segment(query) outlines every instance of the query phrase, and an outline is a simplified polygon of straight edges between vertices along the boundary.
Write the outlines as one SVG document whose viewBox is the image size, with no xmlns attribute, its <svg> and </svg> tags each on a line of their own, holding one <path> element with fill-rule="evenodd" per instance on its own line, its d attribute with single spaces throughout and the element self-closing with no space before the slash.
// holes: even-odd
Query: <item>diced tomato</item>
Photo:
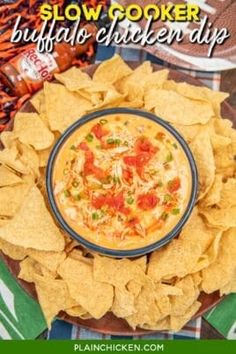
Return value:
<svg viewBox="0 0 236 354">
<path fill-rule="evenodd" d="M 128 221 L 127 224 L 129 227 L 134 227 L 135 225 L 140 223 L 140 221 L 138 217 L 134 217 Z"/>
<path fill-rule="evenodd" d="M 106 196 L 102 195 L 95 197 L 94 195 L 92 198 L 92 206 L 97 209 L 99 209 L 105 205 L 106 203 Z"/>
<path fill-rule="evenodd" d="M 177 191 L 181 186 L 181 182 L 179 177 L 175 177 L 174 179 L 168 182 L 168 186 L 167 187 L 169 191 L 170 192 L 172 193 Z"/>
<path fill-rule="evenodd" d="M 132 171 L 131 171 L 127 169 L 123 169 L 122 174 L 122 176 L 124 180 L 125 181 L 130 184 L 131 184 L 133 179 L 133 175 Z"/>
<path fill-rule="evenodd" d="M 94 161 L 94 155 L 92 151 L 88 150 L 86 151 L 85 152 L 85 158 L 86 162 L 88 162 L 93 163 Z"/>
<path fill-rule="evenodd" d="M 138 196 L 137 203 L 138 207 L 143 210 L 150 210 L 154 208 L 158 203 L 161 200 L 153 193 L 146 193 L 148 194 L 143 194 Z"/>
<path fill-rule="evenodd" d="M 137 162 L 137 160 L 136 156 L 125 156 L 123 159 L 124 163 L 129 166 L 136 166 Z"/>
<path fill-rule="evenodd" d="M 92 171 L 96 178 L 100 180 L 105 179 L 106 179 L 107 175 L 106 171 L 104 171 L 100 168 L 96 166 L 93 165 Z"/>
<path fill-rule="evenodd" d="M 84 167 L 84 176 L 87 176 L 93 174 L 93 167 L 94 167 L 93 163 L 89 162 L 85 162 Z"/>
<path fill-rule="evenodd" d="M 140 167 L 144 167 L 150 160 L 152 156 L 151 154 L 147 152 L 143 152 L 136 156 L 136 166 Z"/>
<path fill-rule="evenodd" d="M 142 152 L 143 153 L 139 153 L 139 155 L 133 156 L 125 156 L 123 159 L 124 163 L 129 166 L 141 167 L 145 165 L 150 161 L 151 157 L 152 157 L 150 153 Z"/>
<path fill-rule="evenodd" d="M 129 215 L 131 211 L 132 210 L 128 207 L 122 207 L 119 211 L 125 215 Z"/>
<path fill-rule="evenodd" d="M 96 137 L 96 138 L 100 140 L 101 139 L 109 133 L 108 131 L 104 129 L 102 125 L 98 123 L 98 124 L 95 125 L 91 130 L 91 131 Z"/>
<path fill-rule="evenodd" d="M 94 165 L 94 162 L 95 158 L 93 153 L 88 147 L 86 143 L 81 143 L 79 146 L 81 149 L 85 151 L 85 155 L 84 172 L 84 176 L 93 175 L 100 180 L 105 178 L 107 177 L 107 173 L 101 169 L 101 168 Z"/>
<path fill-rule="evenodd" d="M 85 151 L 89 151 L 89 148 L 87 144 L 88 143 L 82 142 L 77 146 L 82 150 Z"/>
<path fill-rule="evenodd" d="M 130 213 L 130 209 L 125 207 L 124 198 L 123 193 L 122 192 L 117 195 L 113 195 L 110 193 L 104 196 L 104 195 L 99 196 L 95 197 L 92 198 L 92 205 L 97 209 L 99 209 L 105 205 L 126 215 L 127 215 Z"/>
<path fill-rule="evenodd" d="M 151 142 L 146 138 L 139 138 L 136 142 L 135 146 L 135 150 L 137 155 L 144 152 L 151 154 L 155 154 L 157 152 L 158 148 L 153 146 Z"/>
</svg>

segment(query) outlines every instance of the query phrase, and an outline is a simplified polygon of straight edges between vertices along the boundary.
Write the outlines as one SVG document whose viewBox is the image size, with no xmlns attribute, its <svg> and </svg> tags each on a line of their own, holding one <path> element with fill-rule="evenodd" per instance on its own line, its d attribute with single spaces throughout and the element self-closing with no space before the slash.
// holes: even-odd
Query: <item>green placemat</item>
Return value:
<svg viewBox="0 0 236 354">
<path fill-rule="evenodd" d="M 228 296 L 221 303 L 207 313 L 204 317 L 205 319 L 225 337 L 229 339 L 236 339 L 236 294 L 232 294 Z"/>
<path fill-rule="evenodd" d="M 35 339 L 42 331 L 46 329 L 46 324 L 39 305 L 22 289 L 9 272 L 4 264 L 0 259 L 0 339 Z"/>
</svg>

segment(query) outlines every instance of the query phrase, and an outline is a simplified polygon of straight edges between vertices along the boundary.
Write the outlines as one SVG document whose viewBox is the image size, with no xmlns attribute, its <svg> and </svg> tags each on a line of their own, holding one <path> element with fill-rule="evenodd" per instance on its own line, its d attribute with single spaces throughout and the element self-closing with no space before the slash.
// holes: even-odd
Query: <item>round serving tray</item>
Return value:
<svg viewBox="0 0 236 354">
<path fill-rule="evenodd" d="M 137 336 L 158 332 L 159 331 L 149 331 L 141 329 L 132 330 L 125 320 L 115 317 L 112 313 L 108 313 L 102 318 L 98 320 L 92 319 L 84 320 L 77 317 L 72 317 L 63 312 L 59 312 L 58 318 L 75 325 L 77 325 L 87 329 L 105 334 L 115 335 L 130 336 L 138 335 Z M 29 283 L 17 278 L 19 271 L 19 262 L 11 259 L 0 252 L 0 255 L 6 264 L 9 270 L 26 292 L 36 300 L 37 300 L 37 296 L 34 285 L 33 283 Z M 218 292 L 210 294 L 206 294 L 202 292 L 200 295 L 199 299 L 202 304 L 199 310 L 195 315 L 194 318 L 201 316 L 216 305 L 222 300 Z M 185 82 L 197 86 L 204 86 L 201 82 L 183 73 L 172 70 L 170 70 L 169 79 L 175 80 L 177 82 Z M 228 103 L 224 102 L 222 105 L 222 117 L 229 119 L 236 125 L 236 114 Z M 20 110 L 24 112 L 32 112 L 35 110 L 28 100 Z M 99 64 L 91 65 L 82 70 L 92 76 Z M 155 72 L 164 68 L 158 65 L 152 65 Z M 141 63 L 127 63 L 133 68 L 137 67 Z M 12 127 L 12 120 L 6 129 L 11 131 Z"/>
</svg>

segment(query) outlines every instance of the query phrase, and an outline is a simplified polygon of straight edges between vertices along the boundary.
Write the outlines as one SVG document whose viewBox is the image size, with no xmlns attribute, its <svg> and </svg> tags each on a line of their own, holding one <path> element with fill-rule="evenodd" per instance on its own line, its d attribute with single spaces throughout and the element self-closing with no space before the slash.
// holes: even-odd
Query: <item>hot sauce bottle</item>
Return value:
<svg viewBox="0 0 236 354">
<path fill-rule="evenodd" d="M 73 60 L 86 52 L 91 44 L 95 42 L 95 39 L 98 28 L 95 24 L 91 23 L 85 25 L 87 32 L 93 35 L 87 40 L 85 44 L 77 44 L 74 46 L 64 42 L 55 44 L 53 53 L 39 53 L 34 45 L 25 51 L 15 57 L 5 64 L 0 69 L 0 77 L 4 84 L 9 87 L 13 94 L 19 97 L 21 97 L 27 94 L 31 94 L 37 91 L 43 86 L 43 82 L 47 80 L 49 81 L 53 79 L 54 72 L 55 73 L 63 72 L 72 66 Z"/>
</svg>

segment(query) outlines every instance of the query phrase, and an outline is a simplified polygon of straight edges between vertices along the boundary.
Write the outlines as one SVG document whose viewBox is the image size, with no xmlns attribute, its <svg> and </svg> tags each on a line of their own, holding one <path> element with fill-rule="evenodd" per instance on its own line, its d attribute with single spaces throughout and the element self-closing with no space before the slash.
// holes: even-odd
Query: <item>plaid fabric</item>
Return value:
<svg viewBox="0 0 236 354">
<path fill-rule="evenodd" d="M 168 340 L 177 339 L 200 339 L 201 323 L 201 318 L 190 321 L 181 331 L 177 333 L 169 332 L 160 332 L 153 334 L 141 336 L 134 336 L 136 337 L 128 336 L 128 337 L 109 335 L 102 334 L 84 329 L 77 326 L 72 325 L 63 321 L 57 320 L 53 323 L 52 328 L 48 333 L 47 339 L 98 339 L 96 340 L 103 339 L 134 339 L 132 340 L 141 339 L 170 339 Z"/>
<path fill-rule="evenodd" d="M 122 56 L 127 61 L 141 62 L 148 60 L 153 63 L 161 65 L 168 68 L 178 70 L 194 77 L 202 82 L 207 86 L 215 90 L 219 90 L 220 86 L 220 74 L 216 73 L 201 71 L 196 71 L 179 68 L 163 61 L 147 52 L 146 51 L 133 46 L 126 47 L 118 46 L 110 46 L 108 47 L 99 45 L 97 49 L 96 58 L 95 62 L 98 63 L 111 58 L 116 53 Z M 113 336 L 101 334 L 68 324 L 63 321 L 56 320 L 53 325 L 51 330 L 48 334 L 48 339 L 110 339 L 133 338 L 131 337 L 127 337 Z M 159 332 L 154 334 L 134 337 L 133 339 L 138 339 L 142 338 L 149 339 L 200 339 L 201 323 L 201 318 L 190 321 L 179 333 L 167 332 Z"/>
</svg>

